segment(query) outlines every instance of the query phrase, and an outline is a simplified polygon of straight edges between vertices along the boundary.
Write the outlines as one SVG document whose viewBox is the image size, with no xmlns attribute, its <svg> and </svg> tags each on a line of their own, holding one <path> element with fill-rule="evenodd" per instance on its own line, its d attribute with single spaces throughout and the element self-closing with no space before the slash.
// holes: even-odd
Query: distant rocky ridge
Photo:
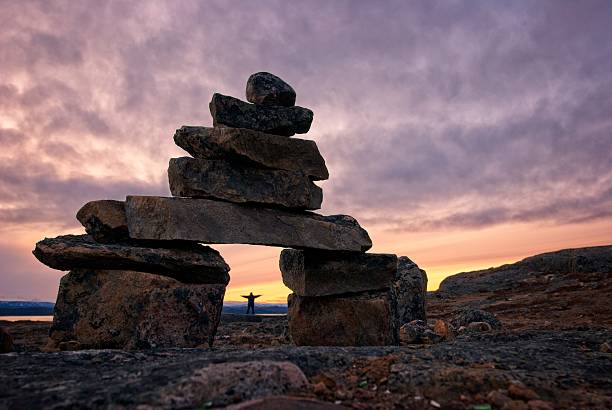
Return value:
<svg viewBox="0 0 612 410">
<path fill-rule="evenodd" d="M 579 281 L 575 278 L 569 278 L 568 274 L 586 274 L 595 273 L 612 276 L 612 246 L 596 246 L 583 248 L 567 249 L 535 255 L 514 263 L 477 271 L 459 273 L 448 277 L 442 281 L 438 290 L 434 293 L 441 297 L 454 297 L 483 292 L 490 292 L 513 289 L 519 285 L 545 281 L 551 286 L 558 286 L 569 281 Z"/>
</svg>

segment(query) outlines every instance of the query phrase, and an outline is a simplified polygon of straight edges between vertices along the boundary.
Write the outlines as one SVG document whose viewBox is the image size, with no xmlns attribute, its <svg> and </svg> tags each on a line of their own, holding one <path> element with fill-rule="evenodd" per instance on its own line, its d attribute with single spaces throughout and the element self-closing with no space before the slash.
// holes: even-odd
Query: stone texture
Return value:
<svg viewBox="0 0 612 410">
<path fill-rule="evenodd" d="M 72 271 L 61 278 L 51 330 L 49 348 L 57 347 L 62 342 L 76 341 L 84 348 L 143 349 L 157 347 L 193 347 L 212 344 L 220 317 L 225 289 L 225 285 L 206 285 L 184 284 L 170 278 L 157 275 L 132 271 L 82 269 Z"/>
<path fill-rule="evenodd" d="M 373 254 L 353 252 L 339 252 L 286 249 L 281 252 L 279 264 L 284 284 L 299 296 L 322 296 L 384 289 L 390 287 L 396 277 L 397 263 L 397 255 L 387 254 Z"/>
<path fill-rule="evenodd" d="M 344 215 L 324 216 L 307 212 L 293 212 L 276 209 L 248 206 L 204 199 L 194 199 L 140 196 L 128 196 L 125 206 L 130 237 L 135 239 L 152 240 L 184 240 L 205 243 L 231 243 L 334 250 L 365 251 L 371 247 L 371 241 L 367 233 L 354 218 Z"/>
<path fill-rule="evenodd" d="M 96 241 L 103 243 L 107 243 L 128 238 L 127 222 L 125 218 L 124 205 L 124 201 L 108 200 L 99 200 L 86 203 L 77 213 L 76 217 L 79 221 L 86 229 L 87 233 L 93 236 Z"/>
<path fill-rule="evenodd" d="M 213 96 L 209 106 L 213 121 L 213 126 L 224 125 L 230 127 L 250 129 L 267 133 L 288 136 L 299 134 L 307 133 L 310 128 L 313 118 L 313 112 L 308 109 L 297 106 L 291 107 L 269 106 L 254 105 L 229 96 L 216 93 Z"/>
<path fill-rule="evenodd" d="M 249 102 L 260 105 L 266 105 L 290 107 L 295 105 L 296 94 L 293 88 L 279 77 L 267 72 L 259 72 L 251 75 L 247 81 L 246 90 L 246 97 Z"/>
<path fill-rule="evenodd" d="M 393 345 L 399 344 L 399 330 L 393 297 L 389 291 L 379 291 L 343 296 L 303 297 L 291 293 L 288 298 L 288 312 L 289 328 L 293 342 L 299 346 L 360 346 Z"/>
<path fill-rule="evenodd" d="M 191 409 L 223 406 L 240 401 L 253 399 L 267 396 L 291 393 L 297 393 L 307 388 L 308 382 L 302 371 L 295 364 L 285 361 L 260 360 L 237 363 L 226 363 L 212 364 L 208 366 L 194 371 L 189 375 L 178 380 L 172 381 L 169 386 L 160 389 L 153 400 L 160 408 L 172 408 Z"/>
<path fill-rule="evenodd" d="M 421 320 L 426 321 L 427 276 L 425 271 L 421 269 L 413 262 L 405 256 L 400 256 L 397 262 L 397 275 L 392 287 L 392 290 L 395 295 L 397 302 L 399 319 L 401 324 L 408 323 L 417 320 Z"/>
<path fill-rule="evenodd" d="M 296 209 L 319 209 L 323 198 L 322 189 L 314 184 L 306 175 L 295 171 L 275 170 L 258 167 L 240 165 L 223 160 L 210 160 L 183 157 L 170 159 L 168 173 L 171 194 L 175 196 L 202 198 L 215 198 L 237 203 L 254 203 L 286 207 Z"/>
<path fill-rule="evenodd" d="M 87 269 L 98 269 L 131 270 L 153 273 L 171 277 L 185 283 L 224 284 L 229 282 L 229 267 L 218 252 L 212 248 L 196 244 L 177 244 L 175 248 L 157 248 L 119 244 L 103 244 L 96 242 L 88 235 L 67 235 L 54 238 L 47 238 L 37 243 L 33 253 L 38 260 L 50 267 L 58 270 Z"/>
<path fill-rule="evenodd" d="M 184 126 L 177 130 L 174 136 L 175 143 L 197 159 L 230 159 L 236 162 L 254 163 L 268 168 L 302 172 L 314 180 L 328 180 L 329 174 L 324 161 L 314 141 L 268 134 L 243 128 Z"/>
</svg>

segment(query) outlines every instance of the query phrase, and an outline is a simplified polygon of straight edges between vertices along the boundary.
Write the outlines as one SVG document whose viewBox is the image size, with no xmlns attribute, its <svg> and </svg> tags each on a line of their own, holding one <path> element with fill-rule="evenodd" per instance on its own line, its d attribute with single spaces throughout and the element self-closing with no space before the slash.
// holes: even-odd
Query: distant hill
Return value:
<svg viewBox="0 0 612 410">
<path fill-rule="evenodd" d="M 44 316 L 53 314 L 54 303 L 49 302 L 27 301 L 0 301 L 0 316 Z"/>
<path fill-rule="evenodd" d="M 585 279 L 590 274 L 597 274 L 601 277 L 612 277 L 612 246 L 591 247 L 568 249 L 540 254 L 526 258 L 518 262 L 497 267 L 476 271 L 459 273 L 448 277 L 442 281 L 438 290 L 431 293 L 446 297 L 453 297 L 485 292 L 492 292 L 515 289 L 520 286 L 546 282 L 549 288 L 564 286 L 574 282 L 579 283 L 581 278 Z"/>
</svg>

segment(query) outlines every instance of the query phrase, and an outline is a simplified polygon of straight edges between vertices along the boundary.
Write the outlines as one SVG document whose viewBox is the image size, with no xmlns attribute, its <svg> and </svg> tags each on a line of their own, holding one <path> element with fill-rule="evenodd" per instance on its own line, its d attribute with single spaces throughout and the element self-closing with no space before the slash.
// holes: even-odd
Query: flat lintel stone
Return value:
<svg viewBox="0 0 612 410">
<path fill-rule="evenodd" d="M 296 138 L 287 138 L 282 136 L 255 131 L 243 128 L 184 126 L 175 131 L 174 142 L 195 158 L 202 159 L 231 159 L 237 161 L 257 164 L 267 168 L 291 171 L 298 171 L 309 176 L 313 180 L 327 180 L 329 175 L 325 162 L 314 141 Z"/>
<path fill-rule="evenodd" d="M 125 205 L 127 223 L 130 237 L 139 240 L 184 240 L 204 243 L 264 245 L 297 248 L 307 248 L 366 252 L 372 244 L 367 233 L 354 218 L 346 215 L 324 216 L 309 212 L 291 211 L 269 208 L 250 206 L 206 199 L 175 198 L 146 196 L 128 196 Z"/>
<path fill-rule="evenodd" d="M 232 163 L 225 160 L 218 160 L 196 159 L 189 157 L 171 158 L 169 163 L 168 174 L 170 189 L 172 196 L 200 198 L 214 198 L 236 203 L 251 203 L 272 206 L 279 206 L 295 209 L 307 209 L 311 210 L 320 208 L 323 197 L 322 189 L 313 183 L 308 176 L 296 171 L 275 170 Z"/>
<path fill-rule="evenodd" d="M 392 254 L 380 254 L 368 253 L 286 249 L 281 252 L 280 259 L 280 267 L 284 284 L 299 296 L 319 296 L 334 295 L 390 288 L 395 280 L 397 269 L 397 256 Z"/>
<path fill-rule="evenodd" d="M 88 235 L 66 235 L 53 238 L 46 238 L 36 244 L 33 254 L 39 261 L 52 268 L 60 270 L 89 269 L 100 269 L 129 270 L 157 274 L 173 278 L 183 283 L 220 284 L 226 285 L 229 281 L 229 267 L 217 251 L 209 247 L 190 243 L 178 244 L 173 248 L 154 248 L 141 245 L 123 244 L 103 244 L 96 242 Z"/>
</svg>

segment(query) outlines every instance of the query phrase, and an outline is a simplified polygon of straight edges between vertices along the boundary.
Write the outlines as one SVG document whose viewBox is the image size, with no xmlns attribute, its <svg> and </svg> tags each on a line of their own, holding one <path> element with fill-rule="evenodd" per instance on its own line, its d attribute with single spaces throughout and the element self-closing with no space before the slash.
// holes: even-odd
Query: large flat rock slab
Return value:
<svg viewBox="0 0 612 410">
<path fill-rule="evenodd" d="M 174 278 L 184 283 L 222 284 L 226 285 L 229 281 L 229 267 L 217 251 L 209 247 L 196 244 L 175 244 L 174 248 L 155 248 L 142 245 L 128 244 L 102 244 L 95 241 L 88 235 L 65 235 L 54 238 L 46 238 L 36 244 L 33 254 L 39 261 L 52 268 L 60 270 L 91 269 L 132 270 L 158 274 Z"/>
<path fill-rule="evenodd" d="M 284 284 L 299 296 L 322 296 L 384 289 L 391 287 L 395 279 L 397 270 L 397 256 L 392 254 L 376 254 L 352 252 L 337 252 L 310 250 L 285 249 L 281 252 L 279 264 Z"/>
<path fill-rule="evenodd" d="M 53 324 L 50 330 L 50 348 L 57 347 L 63 342 L 74 342 L 81 348 L 144 349 L 158 347 L 191 347 L 212 345 L 221 314 L 226 285 L 207 285 L 185 284 L 164 276 L 132 271 L 80 269 L 71 271 L 61 279 L 54 314 Z"/>
<path fill-rule="evenodd" d="M 346 215 L 323 216 L 313 213 L 254 207 L 206 199 L 173 198 L 148 196 L 128 196 L 125 205 L 127 222 L 130 238 L 142 240 L 182 240 L 206 243 L 246 244 L 301 248 L 355 251 L 366 251 L 373 245 L 367 233 L 354 218 Z"/>
<path fill-rule="evenodd" d="M 320 208 L 323 198 L 322 189 L 313 183 L 310 178 L 301 172 L 269 169 L 238 164 L 223 160 L 196 159 L 188 157 L 171 158 L 169 164 L 168 173 L 171 195 L 182 197 L 207 198 L 215 198 L 237 203 L 252 203 L 298 209 L 314 210 Z"/>
<path fill-rule="evenodd" d="M 390 291 L 375 291 L 358 294 L 339 296 L 305 297 L 294 294 L 290 294 L 288 298 L 288 315 L 290 334 L 294 343 L 299 346 L 364 346 L 399 345 L 399 327 L 394 299 Z"/>
<path fill-rule="evenodd" d="M 222 159 L 229 158 L 238 161 L 257 164 L 268 168 L 302 172 L 314 180 L 323 180 L 328 179 L 329 175 L 325 162 L 314 141 L 268 134 L 243 128 L 184 126 L 177 130 L 174 136 L 175 143 L 197 159 Z"/>
<path fill-rule="evenodd" d="M 213 120 L 213 126 L 224 125 L 230 127 L 245 128 L 272 134 L 291 136 L 295 134 L 303 134 L 309 131 L 313 118 L 313 113 L 311 110 L 297 106 L 288 107 L 276 106 L 267 106 L 251 104 L 240 100 L 236 98 L 215 93 L 212 98 L 209 107 Z"/>
</svg>

